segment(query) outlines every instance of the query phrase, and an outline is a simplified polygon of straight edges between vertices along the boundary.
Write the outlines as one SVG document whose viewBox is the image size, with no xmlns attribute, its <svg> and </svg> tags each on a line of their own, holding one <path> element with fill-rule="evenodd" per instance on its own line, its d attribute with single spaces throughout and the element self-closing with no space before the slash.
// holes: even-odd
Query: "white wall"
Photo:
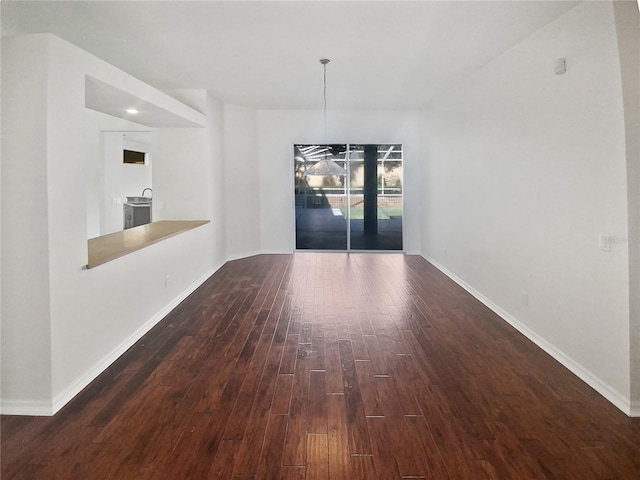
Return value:
<svg viewBox="0 0 640 480">
<path fill-rule="evenodd" d="M 1 116 L 2 182 L 1 186 L 2 206 L 2 266 L 1 343 L 2 391 L 22 391 L 15 403 L 28 399 L 36 407 L 47 404 L 51 397 L 51 370 L 40 367 L 51 363 L 50 337 L 49 296 L 48 201 L 48 190 L 46 173 L 47 137 L 47 45 L 41 37 L 2 38 L 2 107 Z M 21 319 L 17 323 L 10 319 Z"/>
<path fill-rule="evenodd" d="M 626 166 L 620 72 L 612 6 L 605 2 L 585 2 L 557 19 L 437 99 L 426 116 L 425 132 L 428 153 L 423 173 L 422 252 L 516 324 L 617 405 L 628 412 L 630 399 L 628 257 L 627 246 L 614 242 L 609 253 L 599 250 L 599 233 L 624 239 L 627 234 Z M 567 59 L 567 74 L 554 75 L 554 60 L 563 57 Z M 522 292 L 528 292 L 529 305 L 522 304 Z"/>
<path fill-rule="evenodd" d="M 226 223 L 225 194 L 226 190 L 224 160 L 224 107 L 222 102 L 211 94 L 207 94 L 205 112 L 207 117 L 208 147 L 211 167 L 210 194 L 208 200 L 213 236 L 212 250 L 213 254 L 213 264 L 217 266 L 223 264 L 226 260 Z"/>
<path fill-rule="evenodd" d="M 2 413 L 49 414 L 56 411 L 150 328 L 219 266 L 213 261 L 224 256 L 224 252 L 211 250 L 218 241 L 212 231 L 219 225 L 208 224 L 90 270 L 82 269 L 87 260 L 86 190 L 90 167 L 81 138 L 85 121 L 84 96 L 85 73 L 143 97 L 156 99 L 168 110 L 180 115 L 184 108 L 156 91 L 100 60 L 51 35 L 37 35 L 3 40 L 3 98 L 16 99 L 2 109 L 3 144 L 3 205 L 19 191 L 23 211 L 6 216 L 3 210 L 2 321 Z M 178 215 L 197 214 L 199 218 L 210 219 L 211 193 L 206 171 L 212 171 L 209 140 L 219 138 L 222 132 L 208 132 L 203 128 L 167 131 L 154 155 L 154 169 L 167 204 Z M 178 161 L 175 152 L 187 152 Z M 25 152 L 34 161 L 25 163 Z M 165 275 L 170 275 L 169 285 L 165 286 Z M 173 181 L 170 186 L 163 180 L 170 177 Z M 171 188 L 180 196 L 168 195 Z M 186 208 L 193 200 L 195 208 Z"/>
<path fill-rule="evenodd" d="M 322 111 L 263 111 L 259 112 L 258 120 L 259 140 L 259 171 L 261 215 L 260 220 L 260 238 L 262 251 L 269 253 L 291 253 L 294 248 L 293 194 L 293 167 L 292 148 L 295 143 L 324 143 L 324 124 Z M 327 143 L 402 143 L 404 151 L 404 199 L 405 209 L 403 213 L 404 248 L 407 253 L 418 253 L 420 249 L 420 167 L 422 161 L 421 116 L 420 112 L 401 111 L 327 111 Z"/>
<path fill-rule="evenodd" d="M 208 194 L 211 184 L 209 158 L 201 153 L 207 150 L 207 133 L 205 129 L 154 129 L 151 136 L 151 148 L 154 164 L 154 187 L 153 218 L 157 220 L 174 219 L 178 218 L 188 220 L 209 219 L 210 214 L 209 209 Z"/>
<path fill-rule="evenodd" d="M 257 111 L 249 108 L 224 104 L 224 146 L 225 204 L 226 253 L 228 259 L 244 257 L 260 253 L 260 221 L 262 207 L 260 203 L 259 187 L 258 134 Z"/>
<path fill-rule="evenodd" d="M 629 2 L 614 2 L 613 6 L 617 32 L 621 69 L 622 89 L 624 104 L 626 154 L 627 162 L 628 233 L 629 269 L 630 330 L 631 368 L 631 393 L 632 415 L 640 417 L 640 179 L 640 14 L 637 3 Z"/>
</svg>

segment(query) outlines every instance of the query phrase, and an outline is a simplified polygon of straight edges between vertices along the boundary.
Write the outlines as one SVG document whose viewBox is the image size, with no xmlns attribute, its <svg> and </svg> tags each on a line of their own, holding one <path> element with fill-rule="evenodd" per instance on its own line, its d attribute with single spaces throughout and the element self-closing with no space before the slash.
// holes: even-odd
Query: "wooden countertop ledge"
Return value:
<svg viewBox="0 0 640 480">
<path fill-rule="evenodd" d="M 92 268 L 146 247 L 173 236 L 209 223 L 209 220 L 186 221 L 159 221 L 106 235 L 94 238 L 88 240 L 88 263 L 85 268 Z"/>
</svg>

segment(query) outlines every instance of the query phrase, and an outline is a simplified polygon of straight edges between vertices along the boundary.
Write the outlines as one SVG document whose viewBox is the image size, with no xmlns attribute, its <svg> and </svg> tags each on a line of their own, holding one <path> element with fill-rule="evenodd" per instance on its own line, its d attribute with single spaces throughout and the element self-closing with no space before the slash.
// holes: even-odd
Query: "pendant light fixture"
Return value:
<svg viewBox="0 0 640 480">
<path fill-rule="evenodd" d="M 329 150 L 326 139 L 327 125 L 327 101 L 326 88 L 327 86 L 326 67 L 330 60 L 328 59 L 321 59 L 320 62 L 323 66 L 323 94 L 324 106 L 323 110 L 324 120 L 324 143 L 325 147 L 324 158 L 309 168 L 304 173 L 305 176 L 314 175 L 321 176 L 333 175 L 346 176 L 347 174 L 346 170 L 333 161 L 327 158 L 327 154 Z"/>
</svg>

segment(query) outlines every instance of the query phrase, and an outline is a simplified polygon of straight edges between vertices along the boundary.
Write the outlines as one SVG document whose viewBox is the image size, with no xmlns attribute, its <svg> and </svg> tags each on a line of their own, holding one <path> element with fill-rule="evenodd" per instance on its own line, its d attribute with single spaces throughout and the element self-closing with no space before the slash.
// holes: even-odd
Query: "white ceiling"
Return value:
<svg viewBox="0 0 640 480">
<path fill-rule="evenodd" d="M 35 2 L 2 0 L 2 35 L 51 32 L 73 43 L 159 89 L 202 88 L 212 90 L 224 101 L 263 109 L 322 109 L 322 67 L 318 59 L 327 57 L 328 108 L 369 108 L 414 109 L 424 108 L 432 98 L 466 77 L 580 2 L 574 1 L 316 1 L 55 1 Z"/>
</svg>

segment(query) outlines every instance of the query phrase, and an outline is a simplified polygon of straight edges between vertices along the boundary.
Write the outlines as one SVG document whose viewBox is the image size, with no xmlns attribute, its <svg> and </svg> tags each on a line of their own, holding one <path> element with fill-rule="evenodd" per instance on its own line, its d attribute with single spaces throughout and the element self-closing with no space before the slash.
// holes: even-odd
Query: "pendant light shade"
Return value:
<svg viewBox="0 0 640 480">
<path fill-rule="evenodd" d="M 304 174 L 307 175 L 337 175 L 342 176 L 347 174 L 346 170 L 333 161 L 326 159 L 322 159 L 306 170 Z"/>
<path fill-rule="evenodd" d="M 343 168 L 333 161 L 327 158 L 327 153 L 329 150 L 326 139 L 327 122 L 326 118 L 327 102 L 326 87 L 327 83 L 326 78 L 326 66 L 330 60 L 326 59 L 321 59 L 320 62 L 323 66 L 323 93 L 324 107 L 323 111 L 324 117 L 324 139 L 325 149 L 324 158 L 316 163 L 305 171 L 303 175 L 308 176 L 314 175 L 319 176 L 329 176 L 334 175 L 343 176 L 347 176 L 347 171 Z"/>
</svg>

